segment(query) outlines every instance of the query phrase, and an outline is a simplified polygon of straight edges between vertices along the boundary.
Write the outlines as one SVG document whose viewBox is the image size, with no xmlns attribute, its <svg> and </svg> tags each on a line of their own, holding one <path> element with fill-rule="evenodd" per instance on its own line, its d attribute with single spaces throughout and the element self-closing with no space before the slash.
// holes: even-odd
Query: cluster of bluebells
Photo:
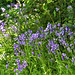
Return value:
<svg viewBox="0 0 75 75">
<path fill-rule="evenodd" d="M 0 20 L 0 31 L 2 31 L 3 34 L 5 37 L 8 37 L 9 36 L 9 33 L 7 33 L 7 30 L 11 29 L 11 32 L 14 32 L 15 31 L 15 32 L 18 32 L 18 28 L 11 23 L 13 22 L 13 19 L 12 20 L 10 20 L 12 17 L 11 17 L 12 13 L 9 12 L 13 12 L 11 11 L 11 7 L 13 9 L 14 12 L 16 9 L 20 9 L 20 12 L 22 11 L 19 4 L 14 4 L 14 3 L 11 3 L 11 5 L 7 5 L 8 8 L 9 8 L 9 11 L 7 12 L 6 9 L 4 7 L 1 7 L 1 9 L 3 13 L 0 15 L 6 18 L 5 19 L 10 19 L 7 22 L 4 22 L 2 20 Z M 22 5 L 24 7 L 25 5 L 24 3 Z M 16 19 L 16 20 L 14 20 L 15 22 L 17 19 L 16 18 L 13 18 Z M 18 14 L 18 12 L 17 13 Z M 7 22 L 9 22 L 7 23 Z M 8 25 L 8 24 L 10 24 Z M 11 25 L 9 26 L 9 25 Z M 11 28 L 10 27 L 11 26 Z M 17 23 L 16 24 L 17 24 Z M 7 28 L 7 29 L 6 29 Z M 7 34 L 6 33 L 7 33 Z"/>
<path fill-rule="evenodd" d="M 15 53 L 13 53 L 17 56 L 19 56 L 20 53 L 22 55 L 20 56 L 25 56 L 25 54 L 20 48 L 18 44 L 14 43 L 13 47 L 14 46 Z"/>
<path fill-rule="evenodd" d="M 26 51 L 24 49 L 20 49 L 25 46 L 25 48 L 28 44 L 28 47 L 32 46 L 32 49 L 30 53 L 33 53 L 31 54 L 37 56 L 37 53 L 39 58 L 41 56 L 42 56 L 43 53 L 41 53 L 45 51 L 44 50 L 43 48 L 42 50 L 44 51 L 42 51 L 40 50 L 40 52 L 38 52 L 38 49 L 39 48 L 40 49 L 41 49 L 40 47 L 41 47 L 40 45 L 44 44 L 42 43 L 47 41 L 49 42 L 43 45 L 46 47 L 47 51 L 55 55 L 57 55 L 58 50 L 59 51 L 61 52 L 61 57 L 63 58 L 61 58 L 63 61 L 70 58 L 67 57 L 69 57 L 68 54 L 69 53 L 75 50 L 75 42 L 74 35 L 75 33 L 71 31 L 69 27 L 67 26 L 63 27 L 62 28 L 60 23 L 56 24 L 58 25 L 53 25 L 49 23 L 48 24 L 45 30 L 44 31 L 42 27 L 40 27 L 35 34 L 34 32 L 33 34 L 32 30 L 29 29 L 28 31 L 25 31 L 25 33 L 21 33 L 21 34 L 16 37 L 18 38 L 14 38 L 14 41 L 18 41 L 17 42 L 16 44 L 16 42 L 13 44 L 14 50 L 14 55 L 17 57 L 23 57 L 25 58 L 26 57 L 25 54 Z M 18 70 L 19 72 L 20 73 L 27 65 L 28 67 L 26 60 L 22 61 L 19 60 L 21 59 L 16 59 L 17 63 L 18 69 L 14 69 L 14 73 L 15 71 L 17 75 L 18 75 Z M 1 21 L 0 22 L 0 29 L 3 33 L 5 37 L 6 36 L 8 36 L 8 34 L 6 35 L 5 32 L 6 31 L 4 27 L 5 25 L 5 23 Z M 17 9 L 20 9 L 20 5 L 18 3 L 17 5 L 13 3 L 11 3 L 11 7 L 12 7 L 16 8 L 13 10 Z M 18 32 L 17 31 L 17 30 L 16 26 L 11 25 L 12 31 Z M 5 13 L 5 17 L 9 18 L 11 16 L 7 13 Z M 73 56 L 72 59 L 72 63 L 74 63 L 75 59 Z M 5 8 L 1 8 L 3 13 L 5 12 Z M 9 63 L 7 61 L 6 68 L 8 68 Z M 72 7 L 70 6 L 68 7 L 67 8 L 67 9 L 71 9 Z M 59 8 L 56 8 L 56 11 L 59 11 Z M 54 59 L 50 59 L 52 58 L 49 59 L 53 62 Z M 68 69 L 68 67 L 66 64 L 66 68 Z M 25 6 L 25 5 L 23 2 L 23 6 Z M 34 21 L 37 23 L 38 23 L 38 21 Z M 61 48 L 63 45 L 63 50 Z M 75 27 L 75 25 L 72 26 Z M 22 62 L 22 64 L 19 63 Z M 48 38 L 46 37 L 49 36 Z M 66 50 L 66 51 L 65 52 L 64 50 Z M 22 12 L 21 10 L 20 12 Z M 17 21 L 16 19 L 15 21 Z M 69 43 L 68 41 L 69 39 Z M 38 46 L 38 48 L 37 48 L 37 46 Z M 66 52 L 67 51 L 67 55 Z"/>
<path fill-rule="evenodd" d="M 30 53 L 33 53 L 31 54 L 37 56 L 38 53 L 38 57 L 42 56 L 41 51 L 42 53 L 41 49 L 39 54 L 37 51 L 38 51 L 37 46 L 39 47 L 39 50 L 41 46 L 40 46 L 45 40 L 48 41 L 48 45 L 46 44 L 45 46 L 49 53 L 54 53 L 52 54 L 57 55 L 57 50 L 58 52 L 61 51 L 61 52 L 62 58 L 61 58 L 64 62 L 65 58 L 67 61 L 69 58 L 70 57 L 66 55 L 69 55 L 67 54 L 66 53 L 67 50 L 68 52 L 72 52 L 74 50 L 74 46 L 75 42 L 73 35 L 75 33 L 71 31 L 69 27 L 65 26 L 66 27 L 61 27 L 59 22 L 58 24 L 53 26 L 49 23 L 48 23 L 47 27 L 44 31 L 42 27 L 39 28 L 36 33 L 33 33 L 32 30 L 29 29 L 29 31 L 25 31 L 25 33 L 20 34 L 17 38 L 13 38 L 15 39 L 19 42 L 15 43 L 14 43 L 13 47 L 14 45 L 15 55 L 18 56 L 22 56 L 26 57 L 25 54 L 25 53 L 22 48 L 22 51 L 20 47 L 22 46 L 26 46 L 25 47 L 28 45 L 29 47 L 31 44 L 32 48 L 32 49 Z M 23 69 L 24 68 L 28 65 L 26 63 L 25 66 L 21 65 L 20 64 L 20 59 L 16 59 L 18 67 L 18 69 L 14 69 L 14 71 L 18 74 L 16 71 L 19 70 L 19 74 Z M 52 37 L 52 40 L 50 36 L 49 39 L 46 40 L 46 37 L 50 35 L 51 37 L 52 35 L 55 37 Z M 66 51 L 64 51 L 62 51 L 63 50 L 59 47 L 63 46 Z M 72 58 L 72 64 L 74 62 L 74 58 Z M 69 44 L 67 40 L 69 39 L 69 41 L 70 39 Z M 68 66 L 66 65 L 67 70 L 68 68 Z M 70 38 L 67 38 L 68 35 Z M 72 42 L 74 43 L 71 43 Z M 53 63 L 53 60 L 52 61 Z"/>
<path fill-rule="evenodd" d="M 5 31 L 6 33 L 5 25 L 7 25 L 3 22 L 2 21 L 1 19 L 0 21 L 0 31 L 2 31 L 3 35 L 6 37 L 10 36 L 9 35 L 9 33 L 6 34 Z"/>
<path fill-rule="evenodd" d="M 59 45 L 58 44 L 54 44 L 53 40 L 51 41 L 50 42 L 50 38 L 48 41 L 49 41 L 48 45 L 46 45 L 47 49 L 50 49 L 53 54 L 54 53 L 56 53 L 53 51 L 58 50 Z M 51 47 L 52 48 L 50 48 L 50 47 Z"/>
<path fill-rule="evenodd" d="M 48 45 L 46 43 L 46 47 L 48 50 L 48 52 L 51 52 L 56 55 L 58 54 L 55 52 L 60 51 L 62 52 L 62 58 L 60 59 L 65 60 L 65 58 L 68 59 L 68 57 L 66 53 L 65 54 L 66 51 L 71 52 L 73 49 L 74 51 L 74 46 L 75 42 L 73 34 L 75 33 L 73 32 L 72 32 L 68 26 L 62 27 L 61 27 L 59 22 L 56 26 L 55 24 L 54 26 L 49 23 L 48 23 L 47 27 L 44 31 L 42 27 L 39 28 L 36 33 L 33 33 L 32 30 L 29 29 L 28 31 L 25 31 L 25 33 L 23 33 L 16 38 L 13 39 L 17 41 L 18 42 L 13 44 L 15 45 L 13 45 L 15 53 L 13 53 L 17 56 L 19 56 L 23 57 L 21 56 L 25 57 L 25 52 L 19 48 L 23 45 L 24 46 L 30 45 L 29 46 L 31 45 L 33 48 L 31 52 L 33 56 L 34 54 L 36 57 L 36 54 L 38 54 L 38 57 L 42 56 L 41 53 L 40 55 L 41 51 L 40 49 L 40 53 L 34 53 L 36 52 L 35 49 L 38 50 L 37 47 L 38 46 L 40 47 L 40 43 L 41 45 L 45 40 L 49 42 Z M 17 75 L 18 74 L 17 72 L 19 69 L 19 73 L 27 66 L 27 62 L 26 61 L 22 61 L 23 63 L 24 64 L 20 65 L 20 59 L 16 59 L 18 67 L 18 69 L 14 69 L 14 73 L 15 71 Z M 1 26 L 0 26 L 2 31 L 4 30 L 2 30 L 5 24 L 2 22 L 0 22 Z M 63 46 L 66 50 L 63 54 L 63 52 L 60 48 L 60 46 Z M 49 39 L 46 40 L 46 37 L 50 35 L 51 36 L 53 36 L 55 37 L 52 37 L 52 40 L 51 37 L 49 37 Z M 17 31 L 16 27 L 15 27 L 11 25 L 11 27 L 15 29 L 15 31 Z M 71 40 L 70 41 L 68 44 L 67 39 Z M 6 65 L 6 68 L 8 68 L 8 62 Z M 72 57 L 72 62 L 73 64 L 74 60 Z M 67 36 L 69 37 L 71 38 L 67 38 Z M 57 43 L 58 40 L 59 43 Z M 73 43 L 71 43 L 72 40 Z M 67 66 L 66 66 L 67 68 L 69 67 Z M 5 33 L 4 31 L 3 33 Z M 38 45 L 36 44 L 38 43 Z M 53 63 L 53 60 L 52 61 Z"/>
<path fill-rule="evenodd" d="M 18 59 L 16 59 L 17 63 L 18 69 L 14 69 L 14 73 L 15 71 L 17 75 L 18 75 L 18 72 L 16 71 L 19 71 L 19 74 L 27 65 L 27 64 L 26 60 L 22 61 L 22 65 L 20 65 L 20 60 Z"/>
<path fill-rule="evenodd" d="M 1 21 L 0 22 L 0 29 L 4 34 L 6 30 L 5 31 L 5 27 L 4 29 L 5 23 Z"/>
<path fill-rule="evenodd" d="M 53 34 L 56 38 L 53 39 L 52 41 L 49 40 L 49 42 L 48 45 L 46 45 L 46 46 L 48 50 L 51 50 L 52 53 L 56 49 L 59 50 L 59 48 L 58 47 L 63 46 L 64 48 L 66 48 L 67 51 L 69 52 L 74 50 L 74 43 L 73 44 L 71 42 L 74 42 L 74 35 L 73 34 L 75 33 L 70 30 L 70 28 L 68 26 L 62 27 L 60 26 L 60 23 L 58 23 L 57 25 L 55 25 L 52 27 L 52 25 L 51 24 L 48 24 L 47 28 L 44 30 L 45 32 L 49 32 L 50 31 L 50 33 L 53 33 L 53 32 L 51 32 L 51 29 L 54 29 L 52 31 L 54 31 L 55 32 L 55 34 Z M 67 55 L 64 53 L 64 54 L 62 53 L 62 58 L 64 60 L 64 57 L 67 57 Z M 58 40 L 59 44 L 54 44 L 53 41 L 57 42 Z M 68 43 L 68 39 L 69 39 L 69 43 Z M 52 36 L 52 34 L 51 35 Z M 70 39 L 70 38 L 72 38 Z M 53 44 L 51 45 L 51 44 Z M 54 47 L 52 48 L 52 47 Z M 47 34 L 48 35 L 48 34 Z M 49 34 L 50 35 L 50 34 Z M 69 38 L 68 37 L 69 37 Z M 61 50 L 61 49 L 60 49 Z M 66 52 L 66 51 L 65 51 Z"/>
<path fill-rule="evenodd" d="M 23 50 L 21 50 L 19 44 L 14 43 L 13 47 L 14 46 L 15 53 L 13 54 L 16 55 L 17 57 L 21 56 L 19 57 L 24 57 L 25 59 L 25 54 Z M 17 63 L 18 69 L 14 69 L 14 73 L 15 71 L 17 75 L 24 69 L 27 65 L 27 64 L 26 60 L 22 61 L 23 64 L 21 66 L 20 63 L 21 62 L 20 59 L 16 59 Z M 20 39 L 21 39 L 21 38 L 20 37 Z M 22 43 L 21 44 L 22 46 Z M 19 70 L 19 73 L 18 72 Z"/>
<path fill-rule="evenodd" d="M 25 39 L 26 38 L 24 34 L 21 34 L 18 38 L 18 43 L 22 45 L 25 45 L 26 44 Z"/>
<path fill-rule="evenodd" d="M 12 25 L 11 26 L 11 31 L 14 32 L 14 31 L 17 32 L 18 31 L 16 27 Z"/>
</svg>

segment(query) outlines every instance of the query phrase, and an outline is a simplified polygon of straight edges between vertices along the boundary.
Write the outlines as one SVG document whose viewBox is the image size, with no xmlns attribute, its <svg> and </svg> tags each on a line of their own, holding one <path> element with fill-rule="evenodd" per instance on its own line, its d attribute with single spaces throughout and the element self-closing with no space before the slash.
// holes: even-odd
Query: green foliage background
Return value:
<svg viewBox="0 0 75 75">
<path fill-rule="evenodd" d="M 39 20 L 41 24 L 41 26 L 43 26 L 45 28 L 48 22 L 54 23 L 57 22 L 55 23 L 60 22 L 62 24 L 64 24 L 66 22 L 73 25 L 75 21 L 75 12 L 74 14 L 75 10 L 75 1 L 73 0 L 0 0 L 0 7 L 6 7 L 4 8 L 8 9 L 6 6 L 6 5 L 12 3 L 10 2 L 14 3 L 18 3 L 16 2 L 20 3 L 18 2 L 23 3 L 23 1 L 26 5 L 27 4 L 26 14 L 30 15 L 29 14 L 35 15 L 35 13 L 39 13 L 40 18 L 39 19 Z M 73 11 L 69 14 L 67 11 L 67 7 L 70 5 L 73 7 Z M 55 9 L 57 7 L 61 10 L 57 12 L 56 13 Z M 32 11 L 35 9 L 37 9 L 37 11 Z M 1 8 L 0 10 L 0 15 L 1 13 Z"/>
<path fill-rule="evenodd" d="M 75 12 L 74 14 L 75 10 L 75 1 L 73 0 L 33 0 L 35 1 L 31 0 L 21 0 L 19 1 L 24 1 L 27 5 L 28 10 L 27 8 L 26 12 L 27 10 L 27 14 L 34 14 L 35 16 L 35 13 L 39 13 L 40 17 L 39 22 L 40 20 L 41 25 L 45 28 L 48 22 L 50 22 L 54 24 L 56 21 L 56 23 L 59 22 L 62 24 L 64 24 L 65 23 L 71 25 L 69 24 L 73 25 L 75 21 Z M 70 4 L 73 8 L 73 9 L 69 14 L 67 8 Z M 60 8 L 59 9 L 59 10 L 57 13 L 55 10 L 56 7 Z M 34 7 L 35 8 L 38 10 L 35 12 L 33 12 Z M 39 4 L 39 6 L 38 7 L 35 5 Z"/>
</svg>

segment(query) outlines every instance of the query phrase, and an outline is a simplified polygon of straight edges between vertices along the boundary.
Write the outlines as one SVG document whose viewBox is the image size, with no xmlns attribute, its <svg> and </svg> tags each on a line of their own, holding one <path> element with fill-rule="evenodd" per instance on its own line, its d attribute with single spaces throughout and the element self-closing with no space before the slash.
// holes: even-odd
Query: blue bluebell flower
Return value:
<svg viewBox="0 0 75 75">
<path fill-rule="evenodd" d="M 68 56 L 64 53 L 62 53 L 62 60 L 65 60 L 64 57 L 68 58 L 66 57 Z"/>
<path fill-rule="evenodd" d="M 67 64 L 66 67 L 68 69 L 69 69 Z"/>
<path fill-rule="evenodd" d="M 43 33 L 39 35 L 41 36 L 39 37 L 44 38 L 44 34 Z"/>
<path fill-rule="evenodd" d="M 60 23 L 58 23 L 57 26 L 60 27 Z"/>
<path fill-rule="evenodd" d="M 14 49 L 15 51 L 18 47 L 19 49 L 19 45 L 15 43 L 14 43 L 13 47 L 14 45 Z"/>
<path fill-rule="evenodd" d="M 72 9 L 72 6 L 68 6 L 67 9 Z"/>
<path fill-rule="evenodd" d="M 29 29 L 29 37 L 32 33 L 32 30 Z"/>
<path fill-rule="evenodd" d="M 67 50 L 70 52 L 70 48 L 68 46 Z"/>
<path fill-rule="evenodd" d="M 12 3 L 11 2 L 11 6 L 14 6 L 16 4 Z"/>
</svg>

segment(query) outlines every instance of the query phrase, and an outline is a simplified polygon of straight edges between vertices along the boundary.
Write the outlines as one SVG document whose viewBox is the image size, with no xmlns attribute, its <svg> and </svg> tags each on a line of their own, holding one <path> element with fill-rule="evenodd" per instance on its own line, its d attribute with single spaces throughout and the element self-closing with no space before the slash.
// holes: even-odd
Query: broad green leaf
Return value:
<svg viewBox="0 0 75 75">
<path fill-rule="evenodd" d="M 73 1 L 74 0 L 69 1 L 72 3 Z"/>
<path fill-rule="evenodd" d="M 26 2 L 29 3 L 29 0 Z"/>
<path fill-rule="evenodd" d="M 6 0 L 8 3 L 8 1 L 12 2 L 12 0 Z"/>
<path fill-rule="evenodd" d="M 54 1 L 50 0 L 47 0 L 47 3 L 55 2 Z"/>
</svg>

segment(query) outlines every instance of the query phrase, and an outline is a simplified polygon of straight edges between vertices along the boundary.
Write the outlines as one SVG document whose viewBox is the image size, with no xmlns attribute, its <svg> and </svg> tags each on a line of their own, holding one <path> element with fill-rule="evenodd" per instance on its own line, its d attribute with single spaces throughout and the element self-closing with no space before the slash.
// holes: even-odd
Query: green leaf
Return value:
<svg viewBox="0 0 75 75">
<path fill-rule="evenodd" d="M 12 0 L 6 0 L 8 3 L 8 1 L 12 2 Z"/>
<path fill-rule="evenodd" d="M 46 10 L 47 10 L 47 4 L 43 3 L 43 9 Z"/>
<path fill-rule="evenodd" d="M 47 3 L 55 2 L 54 1 L 50 0 L 47 0 Z"/>
<path fill-rule="evenodd" d="M 56 11 L 54 9 L 54 13 L 53 11 L 54 14 L 54 18 L 56 15 Z"/>
<path fill-rule="evenodd" d="M 72 3 L 73 1 L 74 0 L 69 1 Z"/>
<path fill-rule="evenodd" d="M 1 70 L 1 75 L 4 75 L 4 69 Z"/>
</svg>

